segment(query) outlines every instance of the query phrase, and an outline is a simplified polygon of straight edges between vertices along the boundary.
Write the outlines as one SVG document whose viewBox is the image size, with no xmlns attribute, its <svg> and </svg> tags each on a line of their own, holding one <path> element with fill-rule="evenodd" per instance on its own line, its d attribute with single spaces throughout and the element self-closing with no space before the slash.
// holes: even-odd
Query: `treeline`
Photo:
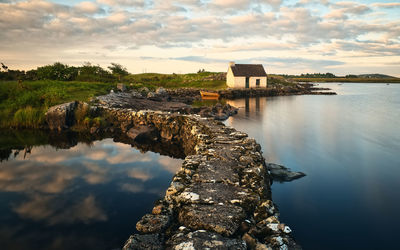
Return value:
<svg viewBox="0 0 400 250">
<path fill-rule="evenodd" d="M 328 73 L 309 73 L 298 75 L 288 75 L 286 74 L 280 75 L 286 78 L 336 78 L 337 76 L 332 73 L 326 72 Z"/>
<path fill-rule="evenodd" d="M 336 76 L 335 74 L 331 73 L 327 72 L 329 73 L 309 73 L 298 75 L 286 75 L 288 74 L 279 75 L 287 78 L 396 78 L 391 76 L 382 74 L 365 74 L 359 75 L 349 74 L 345 76 Z"/>
<path fill-rule="evenodd" d="M 48 80 L 71 81 L 100 82 L 111 82 L 120 81 L 125 76 L 129 75 L 129 73 L 125 67 L 117 63 L 113 63 L 106 69 L 104 69 L 98 65 L 94 65 L 88 62 L 84 63 L 82 66 L 76 67 L 57 62 L 53 64 L 40 67 L 36 69 L 27 71 L 21 70 L 12 70 L 1 62 L 2 68 L 0 72 L 0 80 L 29 80 L 33 81 L 38 80 Z"/>
</svg>

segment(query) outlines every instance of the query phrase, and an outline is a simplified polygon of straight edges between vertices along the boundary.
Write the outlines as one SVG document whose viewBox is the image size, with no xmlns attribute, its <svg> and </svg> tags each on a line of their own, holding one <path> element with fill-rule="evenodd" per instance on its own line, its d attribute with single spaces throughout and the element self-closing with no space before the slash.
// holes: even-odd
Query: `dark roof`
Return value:
<svg viewBox="0 0 400 250">
<path fill-rule="evenodd" d="M 262 65 L 263 64 L 236 64 L 231 66 L 230 66 L 232 70 L 234 76 L 243 76 L 247 77 L 256 76 L 267 76 L 267 75 Z"/>
</svg>

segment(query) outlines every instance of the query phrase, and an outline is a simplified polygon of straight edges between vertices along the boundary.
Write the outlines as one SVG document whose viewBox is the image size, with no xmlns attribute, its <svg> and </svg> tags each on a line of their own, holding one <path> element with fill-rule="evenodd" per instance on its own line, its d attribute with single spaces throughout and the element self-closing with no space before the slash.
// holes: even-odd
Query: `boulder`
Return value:
<svg viewBox="0 0 400 250">
<path fill-rule="evenodd" d="M 161 87 L 157 88 L 155 93 L 158 95 L 168 95 L 168 93 L 165 88 Z"/>
<path fill-rule="evenodd" d="M 147 98 L 152 98 L 156 97 L 156 96 L 155 92 L 151 92 L 151 91 L 147 93 Z"/>
<path fill-rule="evenodd" d="M 131 93 L 132 97 L 137 98 L 143 98 L 142 94 L 140 93 L 136 90 L 132 90 Z"/>
<path fill-rule="evenodd" d="M 166 215 L 162 215 L 160 214 L 156 215 L 152 214 L 145 214 L 139 222 L 137 222 L 136 227 L 137 230 L 143 233 L 159 233 L 165 229 L 166 228 L 167 228 L 170 222 L 170 217 Z"/>
<path fill-rule="evenodd" d="M 74 112 L 77 105 L 77 102 L 68 102 L 70 103 L 66 103 L 55 106 L 49 108 L 45 115 L 47 124 L 51 130 L 56 130 L 60 131 L 64 129 L 68 128 L 74 124 L 74 118 L 75 120 Z"/>
<path fill-rule="evenodd" d="M 281 182 L 287 182 L 306 176 L 306 174 L 302 172 L 296 172 L 292 171 L 288 168 L 284 167 L 284 166 L 272 163 L 267 163 L 267 169 L 268 169 L 273 180 L 275 180 Z"/>
<path fill-rule="evenodd" d="M 143 87 L 139 89 L 138 92 L 142 94 L 143 97 L 146 97 L 149 91 L 150 91 L 147 87 Z"/>
<path fill-rule="evenodd" d="M 140 127 L 135 127 L 128 130 L 126 134 L 129 137 L 135 141 L 137 142 L 154 141 L 158 139 L 158 131 L 156 128 L 147 126 L 138 126 Z"/>
<path fill-rule="evenodd" d="M 163 238 L 161 234 L 150 234 L 140 235 L 134 234 L 136 235 L 131 235 L 129 239 L 126 242 L 123 248 L 123 250 L 140 250 L 144 249 L 151 250 L 160 250 L 164 249 L 163 246 Z"/>
<path fill-rule="evenodd" d="M 120 83 L 117 84 L 117 89 L 122 92 L 125 92 L 127 89 L 125 85 L 126 84 Z"/>
</svg>

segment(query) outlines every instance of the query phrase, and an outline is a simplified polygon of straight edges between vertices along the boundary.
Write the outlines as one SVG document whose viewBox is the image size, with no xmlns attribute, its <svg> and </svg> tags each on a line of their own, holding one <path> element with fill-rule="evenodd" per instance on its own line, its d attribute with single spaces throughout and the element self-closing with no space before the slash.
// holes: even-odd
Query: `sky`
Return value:
<svg viewBox="0 0 400 250">
<path fill-rule="evenodd" d="M 222 72 L 227 70 L 229 62 L 263 64 L 267 73 L 290 74 L 329 72 L 339 75 L 374 73 L 387 74 L 400 77 L 400 1 L 358 0 L 339 1 L 333 0 L 165 0 L 69 0 L 0 0 L 0 61 L 13 69 L 31 69 L 56 62 L 79 66 L 88 61 L 106 68 L 111 62 L 122 64 L 132 73 L 152 72 L 167 73 L 179 73 L 196 72 L 200 69 Z"/>
</svg>

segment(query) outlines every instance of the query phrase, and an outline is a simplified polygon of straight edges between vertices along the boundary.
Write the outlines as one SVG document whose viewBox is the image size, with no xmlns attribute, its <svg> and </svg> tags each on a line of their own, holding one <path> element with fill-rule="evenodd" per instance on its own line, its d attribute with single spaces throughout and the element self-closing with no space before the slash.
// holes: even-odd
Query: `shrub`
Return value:
<svg viewBox="0 0 400 250">
<path fill-rule="evenodd" d="M 93 118 L 92 122 L 92 126 L 98 127 L 102 127 L 104 124 L 104 120 L 100 117 L 96 117 L 94 118 Z"/>
<path fill-rule="evenodd" d="M 86 128 L 90 128 L 91 126 L 91 119 L 89 117 L 85 117 L 82 123 L 82 125 L 86 127 Z"/>
<path fill-rule="evenodd" d="M 87 118 L 88 118 L 90 123 L 90 117 L 89 119 L 88 117 L 89 113 L 89 105 L 87 105 L 79 104 L 75 111 L 75 118 L 77 125 L 82 125 L 86 126 L 85 122 Z"/>
<path fill-rule="evenodd" d="M 44 112 L 43 110 L 39 109 L 32 108 L 31 106 L 27 106 L 27 107 L 19 109 L 14 115 L 13 120 L 13 124 L 11 125 L 22 127 L 31 127 L 36 128 L 43 124 L 45 119 Z"/>
</svg>

